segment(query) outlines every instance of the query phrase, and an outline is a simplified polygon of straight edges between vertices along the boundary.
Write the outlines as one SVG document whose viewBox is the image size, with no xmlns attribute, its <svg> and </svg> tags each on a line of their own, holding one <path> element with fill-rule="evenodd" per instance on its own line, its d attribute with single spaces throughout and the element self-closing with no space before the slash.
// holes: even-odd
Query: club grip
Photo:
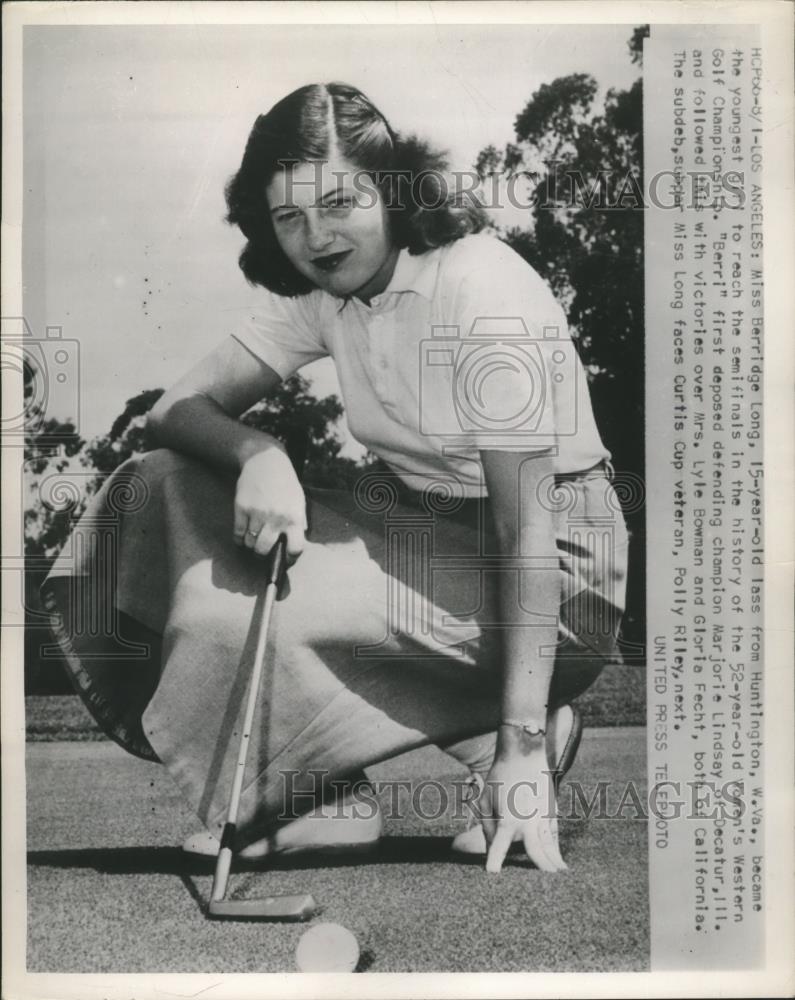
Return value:
<svg viewBox="0 0 795 1000">
<path fill-rule="evenodd" d="M 268 569 L 267 584 L 275 584 L 280 588 L 283 581 L 287 566 L 286 545 L 287 547 L 287 537 L 285 533 L 281 533 L 269 554 L 268 561 Z"/>
</svg>

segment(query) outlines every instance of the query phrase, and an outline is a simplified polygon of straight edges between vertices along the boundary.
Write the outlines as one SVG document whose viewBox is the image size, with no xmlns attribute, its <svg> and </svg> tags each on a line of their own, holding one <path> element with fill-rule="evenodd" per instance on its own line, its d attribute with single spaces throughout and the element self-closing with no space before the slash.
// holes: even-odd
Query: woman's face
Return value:
<svg viewBox="0 0 795 1000">
<path fill-rule="evenodd" d="M 343 158 L 333 154 L 326 161 L 300 164 L 276 174 L 266 188 L 266 195 L 276 236 L 286 255 L 295 268 L 317 286 L 338 297 L 355 295 L 367 302 L 386 287 L 392 275 L 398 253 L 390 238 L 384 203 L 370 177 Z"/>
</svg>

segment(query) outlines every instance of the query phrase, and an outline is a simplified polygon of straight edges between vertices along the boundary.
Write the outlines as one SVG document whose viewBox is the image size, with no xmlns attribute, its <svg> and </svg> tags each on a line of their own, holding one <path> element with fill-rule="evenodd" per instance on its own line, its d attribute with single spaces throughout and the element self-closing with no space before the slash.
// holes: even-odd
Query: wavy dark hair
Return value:
<svg viewBox="0 0 795 1000">
<path fill-rule="evenodd" d="M 482 206 L 469 192 L 450 193 L 445 180 L 446 157 L 412 135 L 403 139 L 361 91 L 343 83 L 305 85 L 279 101 L 268 113 L 257 117 L 248 139 L 241 166 L 226 186 L 227 222 L 238 226 L 248 241 L 238 261 L 247 280 L 284 296 L 296 296 L 310 292 L 316 286 L 292 266 L 277 241 L 266 197 L 266 187 L 284 164 L 327 160 L 333 149 L 370 176 L 386 202 L 391 238 L 397 246 L 417 255 L 481 230 L 488 221 Z"/>
</svg>

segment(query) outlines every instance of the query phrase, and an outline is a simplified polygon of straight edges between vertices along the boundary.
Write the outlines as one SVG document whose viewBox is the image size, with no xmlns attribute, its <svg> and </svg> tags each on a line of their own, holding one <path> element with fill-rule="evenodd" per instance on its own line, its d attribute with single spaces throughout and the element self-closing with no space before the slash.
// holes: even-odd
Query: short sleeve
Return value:
<svg viewBox="0 0 795 1000">
<path fill-rule="evenodd" d="M 449 371 L 449 397 L 453 409 L 446 422 L 460 429 L 465 444 L 476 449 L 539 452 L 554 449 L 557 443 L 555 402 L 561 382 L 577 379 L 579 362 L 562 309 L 543 279 L 511 248 L 492 237 L 484 236 L 467 240 L 450 276 L 452 326 L 440 332 L 451 348 Z"/>
<path fill-rule="evenodd" d="M 231 335 L 249 351 L 276 371 L 284 380 L 305 365 L 328 354 L 323 335 L 323 325 L 322 310 L 317 293 L 291 298 L 267 292 Z"/>
</svg>

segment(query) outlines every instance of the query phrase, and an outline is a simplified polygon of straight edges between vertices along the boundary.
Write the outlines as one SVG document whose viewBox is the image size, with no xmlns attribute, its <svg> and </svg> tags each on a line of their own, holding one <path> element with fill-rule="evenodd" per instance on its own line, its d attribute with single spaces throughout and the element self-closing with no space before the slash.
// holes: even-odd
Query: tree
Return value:
<svg viewBox="0 0 795 1000">
<path fill-rule="evenodd" d="M 92 486 L 92 493 L 98 488 L 107 476 L 133 455 L 142 453 L 151 448 L 146 429 L 147 414 L 166 390 L 159 388 L 143 391 L 126 402 L 124 410 L 114 421 L 108 434 L 96 438 L 87 446 L 83 459 L 84 465 L 97 471 L 98 475 Z"/>
<path fill-rule="evenodd" d="M 527 227 L 509 229 L 500 235 L 545 278 L 567 308 L 571 329 L 587 372 L 597 421 L 620 475 L 636 477 L 639 489 L 644 477 L 644 330 L 642 82 L 639 78 L 627 91 L 609 90 L 600 109 L 597 82 L 588 74 L 574 74 L 545 83 L 535 92 L 515 120 L 516 140 L 501 153 L 490 145 L 478 156 L 475 167 L 483 177 L 496 171 L 507 178 L 522 171 L 532 175 L 542 171 Z M 633 540 L 631 552 L 631 583 L 624 634 L 637 644 L 643 641 L 644 578 L 643 557 L 645 531 L 643 511 L 637 504 L 626 513 Z M 646 27 L 638 27 L 629 42 L 630 59 L 640 64 Z"/>
<path fill-rule="evenodd" d="M 311 394 L 309 382 L 300 375 L 294 375 L 289 379 L 281 383 L 271 395 L 251 408 L 241 419 L 247 425 L 267 432 L 283 443 L 304 485 L 338 489 L 351 487 L 360 474 L 367 460 L 358 462 L 340 455 L 343 444 L 337 434 L 337 426 L 344 410 L 339 398 L 333 394 L 320 399 Z"/>
<path fill-rule="evenodd" d="M 596 83 L 582 75 L 556 80 L 541 87 L 516 119 L 517 138 L 550 166 L 539 186 L 532 212 L 532 228 L 509 230 L 503 238 L 543 275 L 567 307 L 570 323 L 590 379 L 594 407 L 619 467 L 642 471 L 643 359 L 643 257 L 641 81 L 627 92 L 608 92 L 602 114 L 593 114 Z"/>
</svg>

